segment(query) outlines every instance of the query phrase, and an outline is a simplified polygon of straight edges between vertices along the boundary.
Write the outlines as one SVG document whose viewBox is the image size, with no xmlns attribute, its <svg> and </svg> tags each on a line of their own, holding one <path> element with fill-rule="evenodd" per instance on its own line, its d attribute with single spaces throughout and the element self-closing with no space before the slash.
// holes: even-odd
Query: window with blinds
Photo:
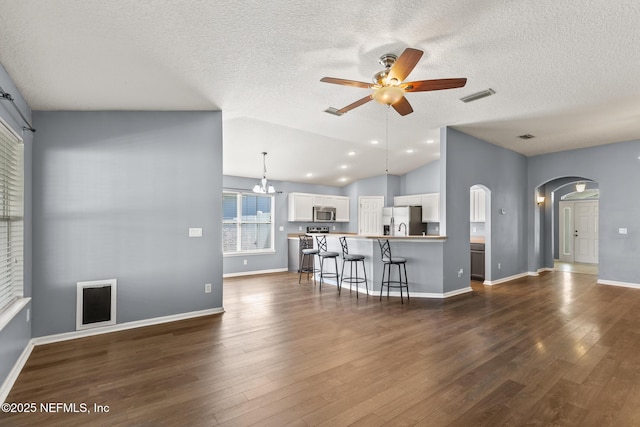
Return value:
<svg viewBox="0 0 640 427">
<path fill-rule="evenodd" d="M 274 251 L 273 234 L 273 196 L 228 192 L 224 192 L 223 197 L 223 254 L 262 252 Z"/>
<path fill-rule="evenodd" d="M 19 138 L 14 135 L 4 124 L 0 122 L 0 206 L 1 210 L 0 217 L 0 312 L 4 311 L 16 300 L 23 297 L 23 146 Z"/>
</svg>

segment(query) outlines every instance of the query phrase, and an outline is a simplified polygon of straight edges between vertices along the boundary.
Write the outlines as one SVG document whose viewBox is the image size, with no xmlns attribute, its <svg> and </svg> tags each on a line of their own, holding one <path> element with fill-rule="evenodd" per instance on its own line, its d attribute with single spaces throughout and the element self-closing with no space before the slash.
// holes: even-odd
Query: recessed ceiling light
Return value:
<svg viewBox="0 0 640 427">
<path fill-rule="evenodd" d="M 348 167 L 348 165 L 344 164 L 339 167 L 342 169 L 347 169 Z"/>
<path fill-rule="evenodd" d="M 430 139 L 425 142 L 428 144 L 433 144 L 435 141 L 432 139 Z"/>
<path fill-rule="evenodd" d="M 412 149 L 407 149 L 406 152 L 410 154 L 414 153 L 414 150 Z"/>
<path fill-rule="evenodd" d="M 306 177 L 312 177 L 313 175 L 314 174 L 310 172 L 306 174 Z"/>
<path fill-rule="evenodd" d="M 377 140 L 373 140 L 372 139 L 371 144 L 375 145 L 379 144 L 379 141 Z"/>
<path fill-rule="evenodd" d="M 342 177 L 338 180 L 341 182 L 345 182 L 349 179 L 345 177 Z"/>
<path fill-rule="evenodd" d="M 349 151 L 347 154 L 350 156 L 353 156 L 357 153 L 354 151 Z"/>
</svg>

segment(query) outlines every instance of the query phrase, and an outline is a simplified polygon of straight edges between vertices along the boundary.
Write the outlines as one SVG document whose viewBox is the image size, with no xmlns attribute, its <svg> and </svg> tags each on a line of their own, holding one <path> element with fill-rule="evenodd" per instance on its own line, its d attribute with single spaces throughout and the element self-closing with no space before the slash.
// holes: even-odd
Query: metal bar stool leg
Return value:
<svg viewBox="0 0 640 427">
<path fill-rule="evenodd" d="M 368 283 L 366 273 L 365 263 L 363 259 L 362 261 L 363 267 L 364 278 L 365 288 L 367 296 L 368 296 Z"/>
<path fill-rule="evenodd" d="M 338 288 L 339 296 L 341 292 L 341 290 L 342 284 L 340 278 L 338 275 L 337 257 L 333 257 L 334 261 L 336 276 L 336 284 Z"/>
</svg>

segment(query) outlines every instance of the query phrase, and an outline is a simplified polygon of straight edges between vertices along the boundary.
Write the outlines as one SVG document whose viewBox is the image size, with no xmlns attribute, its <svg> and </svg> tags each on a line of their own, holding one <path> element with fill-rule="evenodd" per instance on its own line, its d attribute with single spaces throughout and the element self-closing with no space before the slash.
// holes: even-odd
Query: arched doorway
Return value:
<svg viewBox="0 0 640 427">
<path fill-rule="evenodd" d="M 540 264 L 543 270 L 554 270 L 593 274 L 597 274 L 599 233 L 599 186 L 597 182 L 583 177 L 560 177 L 543 184 L 536 189 L 537 195 L 544 195 L 546 201 L 540 212 L 539 220 Z"/>
</svg>

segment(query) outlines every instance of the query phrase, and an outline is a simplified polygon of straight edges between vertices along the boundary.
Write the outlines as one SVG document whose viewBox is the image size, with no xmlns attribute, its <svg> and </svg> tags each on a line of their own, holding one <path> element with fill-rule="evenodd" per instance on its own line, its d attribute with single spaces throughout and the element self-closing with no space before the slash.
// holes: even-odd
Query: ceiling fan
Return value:
<svg viewBox="0 0 640 427">
<path fill-rule="evenodd" d="M 405 78 L 409 75 L 423 55 L 423 51 L 407 47 L 399 57 L 393 54 L 386 54 L 381 56 L 378 62 L 386 68 L 373 76 L 373 83 L 369 83 L 329 77 L 321 78 L 322 82 L 375 90 L 371 94 L 339 110 L 331 111 L 337 115 L 341 115 L 372 100 L 391 106 L 402 116 L 412 113 L 413 109 L 404 95 L 408 92 L 421 92 L 457 88 L 465 86 L 467 78 L 457 78 L 415 81 L 411 82 L 404 82 Z"/>
</svg>

